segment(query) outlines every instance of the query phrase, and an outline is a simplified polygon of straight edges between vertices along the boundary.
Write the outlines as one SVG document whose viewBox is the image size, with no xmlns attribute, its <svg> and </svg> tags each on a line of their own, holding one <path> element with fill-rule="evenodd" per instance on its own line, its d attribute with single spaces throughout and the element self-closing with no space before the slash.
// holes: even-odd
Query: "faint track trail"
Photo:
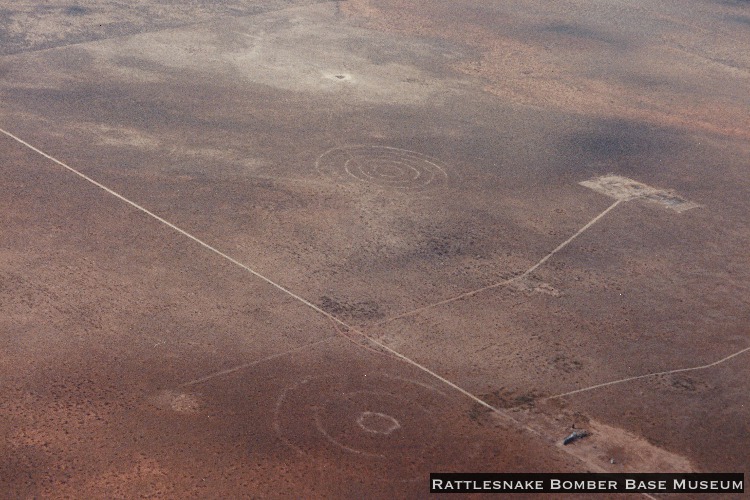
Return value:
<svg viewBox="0 0 750 500">
<path fill-rule="evenodd" d="M 704 370 L 719 365 L 736 357 L 746 352 L 750 351 L 750 347 L 747 347 L 732 354 L 712 363 L 694 367 L 683 368 L 659 372 L 650 373 L 642 375 L 625 378 L 595 385 L 544 398 L 544 400 L 548 400 L 561 398 L 605 387 L 656 376 L 667 375 L 677 373 Z"/>
<path fill-rule="evenodd" d="M 511 278 L 498 282 L 470 291 L 462 293 L 453 297 L 420 307 L 400 314 L 377 323 L 376 325 L 382 325 L 407 317 L 415 315 L 421 312 L 466 298 L 474 296 L 485 291 L 509 285 L 530 275 L 546 262 L 605 216 L 625 200 L 618 199 L 602 212 L 596 216 L 574 234 L 541 259 L 535 264 L 522 273 Z"/>
</svg>

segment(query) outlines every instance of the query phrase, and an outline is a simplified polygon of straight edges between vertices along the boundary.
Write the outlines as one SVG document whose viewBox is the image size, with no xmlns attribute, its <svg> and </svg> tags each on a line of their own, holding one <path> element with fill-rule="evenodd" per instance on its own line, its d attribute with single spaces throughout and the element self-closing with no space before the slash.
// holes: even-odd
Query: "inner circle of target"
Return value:
<svg viewBox="0 0 750 500">
<path fill-rule="evenodd" d="M 318 406 L 315 412 L 316 427 L 326 440 L 346 451 L 353 451 L 357 454 L 385 457 L 393 451 L 394 443 L 392 435 L 398 430 L 398 439 L 420 441 L 426 438 L 422 424 L 424 420 L 430 420 L 429 412 L 419 404 L 408 400 L 400 395 L 378 390 L 357 390 L 336 394 Z"/>
<path fill-rule="evenodd" d="M 423 172 L 416 166 L 410 164 L 406 161 L 391 159 L 376 158 L 364 160 L 353 157 L 346 161 L 344 168 L 348 174 L 360 180 L 365 179 L 379 183 L 408 185 L 412 183 L 422 176 Z M 433 175 L 430 171 L 428 174 L 431 178 Z"/>
<path fill-rule="evenodd" d="M 358 415 L 356 422 L 365 431 L 378 434 L 389 435 L 400 428 L 401 426 L 400 422 L 393 417 L 379 412 L 364 411 Z"/>
<path fill-rule="evenodd" d="M 381 164 L 377 164 L 373 165 L 372 170 L 373 174 L 381 178 L 395 178 L 399 177 L 403 175 L 403 171 L 393 164 L 388 164 L 385 163 Z M 416 179 L 421 173 L 415 168 L 409 167 L 413 174 L 412 179 Z"/>
<path fill-rule="evenodd" d="M 338 176 L 345 174 L 349 178 L 353 178 L 363 182 L 396 189 L 420 189 L 447 181 L 447 171 L 438 161 L 420 153 L 402 149 L 382 146 L 352 146 L 331 149 L 319 157 L 316 163 L 316 168 L 322 173 Z"/>
</svg>

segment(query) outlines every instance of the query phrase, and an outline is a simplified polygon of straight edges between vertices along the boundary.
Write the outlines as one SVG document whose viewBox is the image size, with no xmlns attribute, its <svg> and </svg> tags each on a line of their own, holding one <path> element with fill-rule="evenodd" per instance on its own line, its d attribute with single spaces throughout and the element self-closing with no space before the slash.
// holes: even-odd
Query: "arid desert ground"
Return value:
<svg viewBox="0 0 750 500">
<path fill-rule="evenodd" d="M 750 4 L 745 0 L 340 0 L 132 0 L 2 0 L 0 8 L 0 498 L 426 498 L 429 472 L 750 472 Z M 565 447 L 561 441 L 575 426 L 591 435 Z"/>
</svg>

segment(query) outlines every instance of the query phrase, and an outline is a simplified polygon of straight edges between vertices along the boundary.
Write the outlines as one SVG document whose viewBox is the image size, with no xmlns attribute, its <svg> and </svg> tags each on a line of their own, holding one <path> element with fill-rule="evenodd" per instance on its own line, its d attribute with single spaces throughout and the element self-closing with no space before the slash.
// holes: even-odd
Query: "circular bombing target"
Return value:
<svg viewBox="0 0 750 500">
<path fill-rule="evenodd" d="M 316 163 L 316 169 L 325 175 L 341 180 L 354 179 L 385 188 L 407 190 L 419 190 L 438 187 L 445 184 L 448 180 L 447 169 L 439 161 L 417 152 L 385 146 L 350 146 L 331 149 L 319 157 Z"/>
<path fill-rule="evenodd" d="M 336 464 L 341 468 L 360 475 L 365 469 L 369 475 L 390 480 L 409 480 L 424 476 L 430 461 L 442 455 L 436 448 L 451 440 L 440 435 L 443 427 L 432 411 L 445 405 L 443 392 L 424 384 L 384 375 L 378 376 L 369 375 L 360 379 L 342 379 L 327 377 L 307 380 L 285 389 L 278 400 L 274 417 L 274 427 L 280 438 L 291 447 L 310 458 L 313 462 L 327 465 Z"/>
</svg>

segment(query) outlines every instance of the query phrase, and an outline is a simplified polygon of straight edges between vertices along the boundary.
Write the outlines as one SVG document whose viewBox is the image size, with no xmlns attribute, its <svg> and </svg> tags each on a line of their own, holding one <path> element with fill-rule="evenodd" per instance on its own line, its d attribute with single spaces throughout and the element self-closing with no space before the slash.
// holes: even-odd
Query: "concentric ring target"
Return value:
<svg viewBox="0 0 750 500">
<path fill-rule="evenodd" d="M 366 472 L 372 476 L 390 480 L 410 480 L 425 475 L 426 461 L 441 455 L 435 448 L 451 441 L 447 438 L 443 439 L 439 417 L 434 415 L 433 411 L 446 405 L 444 393 L 430 386 L 417 382 L 385 375 L 371 375 L 347 379 L 328 377 L 306 380 L 285 389 L 277 401 L 274 417 L 274 428 L 284 442 L 301 453 L 310 457 L 313 462 L 329 465 L 333 463 L 344 469 L 350 468 L 356 473 Z"/>
<path fill-rule="evenodd" d="M 446 167 L 438 161 L 423 154 L 403 149 L 383 146 L 350 146 L 331 149 L 319 157 L 316 163 L 317 170 L 323 174 L 340 180 L 354 179 L 385 188 L 409 190 L 419 190 L 438 187 L 447 183 L 448 176 Z"/>
</svg>

